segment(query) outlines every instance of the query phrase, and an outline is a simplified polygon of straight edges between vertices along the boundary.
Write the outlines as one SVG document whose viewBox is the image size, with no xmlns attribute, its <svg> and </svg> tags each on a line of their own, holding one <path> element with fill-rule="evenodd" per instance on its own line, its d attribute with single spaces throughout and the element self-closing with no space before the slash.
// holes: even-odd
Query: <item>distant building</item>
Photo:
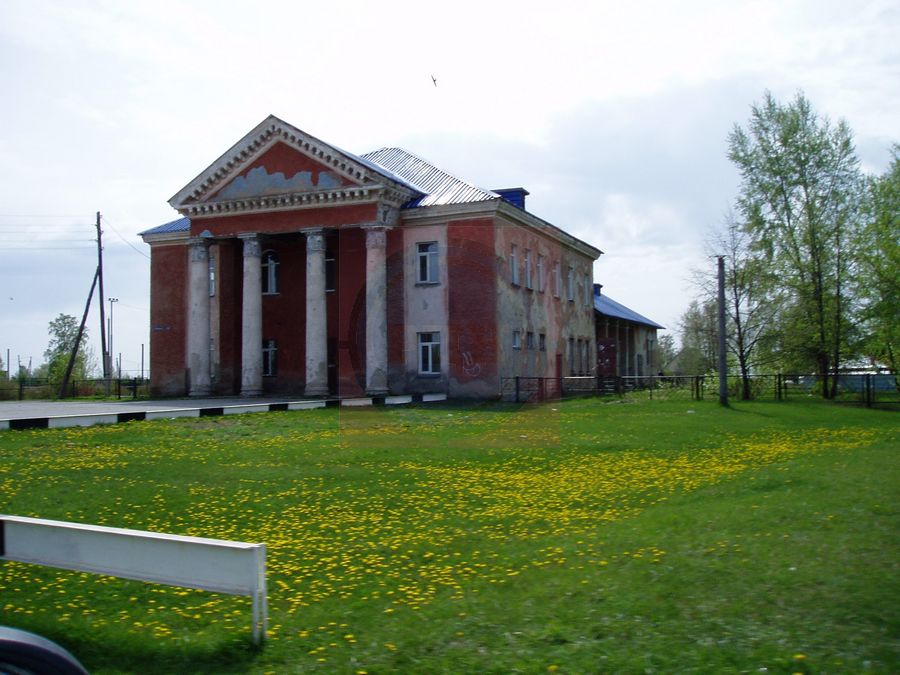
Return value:
<svg viewBox="0 0 900 675">
<path fill-rule="evenodd" d="M 654 355 L 657 342 L 657 330 L 665 328 L 660 325 L 602 294 L 600 284 L 594 284 L 594 302 L 597 354 L 597 374 L 604 377 L 623 376 L 642 376 L 657 375 L 663 364 L 654 363 Z"/>
<path fill-rule="evenodd" d="M 594 371 L 595 335 L 592 265 L 602 252 L 525 210 L 525 189 L 484 190 L 458 179 L 402 149 L 386 148 L 359 156 L 337 149 L 270 115 L 168 201 L 183 217 L 141 233 L 151 248 L 151 389 L 155 395 L 268 394 L 327 396 L 445 393 L 453 397 L 491 397 L 499 393 L 499 378 L 520 375 L 551 377 Z"/>
</svg>

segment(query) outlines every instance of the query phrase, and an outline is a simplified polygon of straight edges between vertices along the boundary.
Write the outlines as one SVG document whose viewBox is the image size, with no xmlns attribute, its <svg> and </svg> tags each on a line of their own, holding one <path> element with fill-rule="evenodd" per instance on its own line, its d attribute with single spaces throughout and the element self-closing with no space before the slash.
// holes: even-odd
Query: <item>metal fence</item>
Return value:
<svg viewBox="0 0 900 675">
<path fill-rule="evenodd" d="M 702 376 L 687 376 L 570 377 L 556 378 L 523 377 L 501 378 L 501 399 L 520 403 L 535 402 L 580 396 L 616 396 L 639 399 L 662 400 L 702 400 L 710 387 L 711 392 L 718 393 L 718 377 Z M 821 383 L 815 375 L 753 375 L 745 380 L 739 376 L 727 377 L 729 400 L 788 401 L 821 396 Z M 897 377 L 893 375 L 865 373 L 843 373 L 838 376 L 837 393 L 834 400 L 838 403 L 900 409 L 900 394 Z"/>
<path fill-rule="evenodd" d="M 501 400 L 518 402 L 538 402 L 578 396 L 645 396 L 650 398 L 695 400 L 703 398 L 703 386 L 704 378 L 700 376 L 679 376 L 613 377 L 574 376 L 558 378 L 521 377 L 501 378 Z"/>
<path fill-rule="evenodd" d="M 149 378 L 130 378 L 88 379 L 71 381 L 68 386 L 66 398 L 144 398 L 149 396 Z M 43 378 L 20 378 L 0 382 L 0 400 L 50 400 L 58 398 L 60 383 Z"/>
</svg>

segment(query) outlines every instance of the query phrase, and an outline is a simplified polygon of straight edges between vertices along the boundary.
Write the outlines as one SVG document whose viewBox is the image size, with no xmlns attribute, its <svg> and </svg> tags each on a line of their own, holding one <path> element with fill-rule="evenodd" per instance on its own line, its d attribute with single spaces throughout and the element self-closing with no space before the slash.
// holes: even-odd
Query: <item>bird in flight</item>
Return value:
<svg viewBox="0 0 900 675">
<path fill-rule="evenodd" d="M 435 87 L 437 86 L 437 80 L 433 74 L 431 77 L 431 78 Z"/>
</svg>

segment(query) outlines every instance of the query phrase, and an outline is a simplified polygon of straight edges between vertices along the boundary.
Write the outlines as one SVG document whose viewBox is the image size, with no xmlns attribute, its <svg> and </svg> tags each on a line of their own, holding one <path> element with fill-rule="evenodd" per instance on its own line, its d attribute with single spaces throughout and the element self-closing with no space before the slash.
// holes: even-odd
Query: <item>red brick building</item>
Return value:
<svg viewBox="0 0 900 675">
<path fill-rule="evenodd" d="M 358 157 L 323 142 L 271 115 L 169 200 L 182 218 L 141 233 L 151 248 L 151 387 L 155 395 L 262 394 L 352 396 L 443 392 L 452 397 L 496 397 L 500 378 L 518 375 L 555 377 L 594 370 L 595 341 L 592 266 L 601 251 L 524 210 L 525 190 L 483 190 L 450 175 L 398 148 L 385 148 Z"/>
</svg>

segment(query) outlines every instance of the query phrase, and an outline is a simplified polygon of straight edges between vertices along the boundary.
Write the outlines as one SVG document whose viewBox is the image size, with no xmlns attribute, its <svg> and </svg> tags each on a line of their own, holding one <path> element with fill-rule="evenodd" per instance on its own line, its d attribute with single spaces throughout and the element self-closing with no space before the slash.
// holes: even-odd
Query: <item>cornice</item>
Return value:
<svg viewBox="0 0 900 675">
<path fill-rule="evenodd" d="M 518 208 L 502 200 L 498 199 L 489 201 L 462 204 L 421 207 L 402 211 L 402 222 L 413 224 L 438 224 L 461 218 L 498 217 L 540 232 L 563 245 L 595 260 L 604 252 L 569 234 L 560 228 L 528 212 Z"/>
<path fill-rule="evenodd" d="M 188 243 L 190 239 L 190 234 L 187 230 L 183 232 L 171 232 L 156 234 L 147 234 L 141 235 L 144 242 L 152 247 L 157 246 Z"/>
<path fill-rule="evenodd" d="M 179 210 L 183 215 L 193 218 L 201 218 L 207 216 L 222 216 L 304 209 L 372 203 L 383 203 L 396 207 L 402 205 L 408 198 L 407 194 L 380 184 L 360 187 L 348 186 L 334 189 L 243 198 L 183 205 Z"/>
</svg>

